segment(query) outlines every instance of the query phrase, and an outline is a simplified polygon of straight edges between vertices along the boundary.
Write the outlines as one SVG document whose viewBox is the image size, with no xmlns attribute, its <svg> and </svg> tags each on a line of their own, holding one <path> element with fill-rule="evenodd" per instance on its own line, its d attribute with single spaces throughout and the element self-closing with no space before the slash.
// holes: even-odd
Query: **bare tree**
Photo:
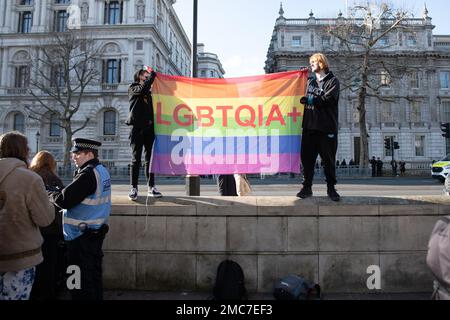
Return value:
<svg viewBox="0 0 450 320">
<path fill-rule="evenodd" d="M 323 32 L 337 39 L 338 45 L 329 51 L 338 61 L 336 71 L 339 75 L 341 82 L 341 90 L 349 90 L 357 94 L 357 108 L 359 115 L 360 143 L 360 156 L 359 163 L 362 169 L 368 167 L 369 160 L 368 147 L 368 134 L 366 124 L 366 102 L 368 98 L 373 97 L 384 100 L 379 90 L 384 87 L 389 87 L 396 81 L 400 80 L 408 71 L 406 64 L 399 62 L 388 49 L 393 44 L 397 45 L 397 39 L 389 36 L 400 29 L 408 28 L 407 20 L 411 15 L 405 10 L 395 10 L 392 6 L 382 2 L 373 2 L 351 8 L 349 17 L 345 18 L 341 16 L 337 19 L 336 24 L 327 27 Z"/>
<path fill-rule="evenodd" d="M 88 85 L 92 84 L 99 79 L 99 70 L 94 66 L 99 53 L 92 39 L 84 35 L 79 30 L 70 30 L 66 32 L 50 34 L 47 41 L 41 44 L 37 55 L 33 60 L 37 63 L 33 66 L 32 75 L 30 80 L 31 94 L 39 104 L 41 108 L 34 108 L 28 107 L 30 117 L 43 123 L 50 122 L 50 116 L 55 116 L 59 121 L 59 126 L 65 131 L 64 152 L 64 159 L 63 164 L 65 168 L 70 167 L 70 155 L 71 141 L 74 134 L 86 127 L 90 119 L 86 117 L 78 128 L 73 128 L 73 118 L 79 110 Z"/>
</svg>

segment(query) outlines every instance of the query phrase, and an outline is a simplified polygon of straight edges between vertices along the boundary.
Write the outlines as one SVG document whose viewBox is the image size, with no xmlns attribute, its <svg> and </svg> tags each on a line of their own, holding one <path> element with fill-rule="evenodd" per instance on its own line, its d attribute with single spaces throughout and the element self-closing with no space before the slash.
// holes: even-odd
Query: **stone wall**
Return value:
<svg viewBox="0 0 450 320">
<path fill-rule="evenodd" d="M 324 292 L 335 293 L 351 292 L 358 293 L 370 291 L 365 284 L 368 277 L 367 268 L 373 264 L 381 268 L 381 292 L 427 292 L 432 290 L 432 276 L 426 265 L 426 251 L 430 233 L 439 216 L 450 214 L 450 201 L 445 197 L 378 198 L 374 197 L 344 197 L 340 203 L 333 203 L 323 196 L 304 200 L 292 197 L 165 197 L 159 200 L 149 199 L 147 207 L 143 197 L 136 204 L 124 198 L 115 197 L 110 222 L 110 232 L 105 240 L 104 277 L 105 288 L 116 289 L 167 291 L 212 291 L 217 266 L 223 259 L 230 258 L 238 262 L 244 270 L 247 289 L 251 292 L 271 292 L 274 282 L 286 275 L 294 273 L 316 281 L 323 287 Z"/>
</svg>

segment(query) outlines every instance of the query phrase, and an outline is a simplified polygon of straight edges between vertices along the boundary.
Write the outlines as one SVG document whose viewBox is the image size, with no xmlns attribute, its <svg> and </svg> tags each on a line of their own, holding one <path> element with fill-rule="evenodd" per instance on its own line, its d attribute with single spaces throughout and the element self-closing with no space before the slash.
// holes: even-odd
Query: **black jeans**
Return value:
<svg viewBox="0 0 450 320">
<path fill-rule="evenodd" d="M 153 126 L 149 126 L 151 127 L 139 128 L 132 127 L 129 138 L 130 140 L 130 145 L 132 149 L 132 160 L 130 170 L 130 182 L 133 187 L 137 188 L 138 184 L 139 172 L 141 163 L 142 152 L 144 148 L 145 168 L 145 176 L 149 187 L 153 187 L 155 185 L 155 181 L 154 174 L 149 172 L 153 145 L 155 138 L 154 130 Z"/>
<path fill-rule="evenodd" d="M 306 187 L 311 187 L 313 182 L 315 162 L 319 154 L 323 162 L 327 185 L 329 187 L 333 187 L 337 184 L 335 167 L 336 161 L 336 156 L 338 140 L 337 139 L 337 134 L 329 134 L 318 131 L 309 131 L 304 129 L 302 134 L 301 151 L 301 158 L 304 178 L 303 185 Z"/>
<path fill-rule="evenodd" d="M 236 182 L 233 174 L 229 175 L 219 175 L 218 178 L 218 182 L 219 192 L 221 196 L 237 196 Z"/>
<path fill-rule="evenodd" d="M 67 241 L 67 245 L 68 265 L 75 265 L 80 268 L 81 276 L 81 289 L 73 289 L 70 291 L 73 300 L 103 300 L 102 269 L 102 261 L 103 255 L 102 246 L 107 230 L 107 226 L 105 225 L 98 230 L 89 230 L 79 237 L 71 241 Z"/>
</svg>

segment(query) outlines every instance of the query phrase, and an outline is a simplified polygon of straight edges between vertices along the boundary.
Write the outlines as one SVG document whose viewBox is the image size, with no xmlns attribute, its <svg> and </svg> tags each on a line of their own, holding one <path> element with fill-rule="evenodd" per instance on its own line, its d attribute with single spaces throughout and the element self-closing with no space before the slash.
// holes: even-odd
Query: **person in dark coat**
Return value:
<svg viewBox="0 0 450 320">
<path fill-rule="evenodd" d="M 65 273 L 64 248 L 62 224 L 62 215 L 58 208 L 54 205 L 55 219 L 49 226 L 40 229 L 44 241 L 42 245 L 42 253 L 45 260 L 37 266 L 36 271 L 35 279 L 31 293 L 31 300 L 53 300 L 57 299 L 58 292 L 65 285 L 64 281 Z M 52 192 L 61 190 L 65 187 L 56 173 L 57 164 L 52 154 L 47 151 L 40 151 L 34 157 L 31 162 L 29 169 L 35 172 L 41 177 L 48 192 Z"/>
<path fill-rule="evenodd" d="M 313 76 L 308 79 L 308 83 L 306 95 L 300 99 L 300 103 L 305 104 L 302 127 L 301 158 L 304 178 L 303 187 L 299 193 L 297 193 L 297 197 L 304 199 L 312 196 L 312 186 L 314 174 L 314 165 L 318 156 L 323 160 L 327 186 L 327 195 L 333 201 L 339 201 L 340 197 L 335 188 L 337 182 L 336 177 L 336 156 L 338 141 L 338 105 L 340 93 L 340 86 L 339 81 L 329 69 L 329 64 L 327 59 L 323 53 L 316 53 L 311 56 L 309 60 L 311 69 Z"/>
<path fill-rule="evenodd" d="M 372 177 L 376 177 L 377 173 L 376 171 L 377 167 L 377 161 L 374 155 L 370 161 L 369 161 L 371 165 L 372 173 Z"/>
<path fill-rule="evenodd" d="M 128 87 L 129 104 L 130 102 L 129 112 L 126 124 L 131 127 L 129 138 L 132 151 L 132 156 L 130 177 L 131 189 L 129 196 L 129 200 L 136 201 L 138 197 L 138 182 L 141 163 L 142 151 L 144 151 L 144 157 L 145 161 L 144 165 L 146 178 L 148 187 L 148 196 L 159 198 L 163 195 L 156 189 L 154 173 L 150 172 L 151 166 L 151 160 L 152 150 L 155 138 L 153 108 L 151 91 L 151 87 L 156 76 L 156 72 L 148 69 L 141 69 L 134 74 L 134 82 Z"/>
<path fill-rule="evenodd" d="M 382 176 L 383 164 L 382 160 L 381 160 L 379 156 L 377 159 L 377 176 L 380 177 Z"/>
</svg>

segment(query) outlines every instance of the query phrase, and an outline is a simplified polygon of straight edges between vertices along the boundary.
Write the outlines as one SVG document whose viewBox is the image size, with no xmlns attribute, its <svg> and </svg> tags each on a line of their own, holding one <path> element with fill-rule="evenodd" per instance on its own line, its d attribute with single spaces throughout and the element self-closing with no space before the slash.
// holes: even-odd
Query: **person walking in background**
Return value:
<svg viewBox="0 0 450 320">
<path fill-rule="evenodd" d="M 377 177 L 381 177 L 382 175 L 383 167 L 383 163 L 379 156 L 377 159 Z"/>
<path fill-rule="evenodd" d="M 400 161 L 399 163 L 400 171 L 400 175 L 403 176 L 405 175 L 406 170 L 405 165 L 406 167 L 406 162 L 404 161 Z"/>
<path fill-rule="evenodd" d="M 335 188 L 337 182 L 336 177 L 336 156 L 338 141 L 338 106 L 340 90 L 340 86 L 338 80 L 329 69 L 329 64 L 327 58 L 321 52 L 310 56 L 310 65 L 313 76 L 308 79 L 308 84 L 306 96 L 301 98 L 300 103 L 305 104 L 302 127 L 303 127 L 301 146 L 301 158 L 304 178 L 303 183 L 303 188 L 297 193 L 297 197 L 306 198 L 313 196 L 312 188 L 314 173 L 314 165 L 318 156 L 323 160 L 327 186 L 327 193 L 330 199 L 334 201 L 339 201 L 340 197 Z M 340 166 L 344 166 L 345 160 L 343 160 Z"/>
<path fill-rule="evenodd" d="M 50 225 L 54 219 L 54 210 L 48 198 L 42 178 L 36 173 L 28 169 L 28 161 L 29 150 L 27 138 L 19 132 L 9 132 L 0 136 L 0 300 L 28 300 L 30 295 L 35 276 L 36 265 L 40 264 L 43 260 L 41 249 L 43 240 L 39 228 Z"/>
<path fill-rule="evenodd" d="M 132 153 L 131 170 L 130 174 L 131 190 L 129 194 L 129 199 L 133 201 L 137 200 L 138 196 L 138 182 L 141 163 L 142 152 L 144 148 L 145 165 L 144 166 L 148 189 L 148 195 L 157 198 L 162 197 L 162 194 L 156 189 L 154 173 L 150 173 L 151 167 L 151 160 L 152 150 L 155 138 L 154 125 L 154 116 L 151 91 L 151 87 L 156 76 L 156 72 L 148 69 L 141 69 L 134 74 L 134 82 L 129 86 L 128 90 L 129 102 L 130 104 L 128 117 L 126 121 L 127 125 L 131 126 L 131 130 L 129 136 Z"/>
<path fill-rule="evenodd" d="M 108 221 L 111 210 L 111 189 L 110 176 L 107 170 L 98 160 L 98 149 L 101 145 L 100 141 L 78 138 L 73 140 L 72 158 L 77 168 L 73 181 L 62 190 L 51 193 L 50 198 L 53 203 L 63 210 L 63 231 L 67 246 L 68 265 L 75 265 L 80 268 L 81 276 L 81 288 L 75 288 L 71 290 L 72 300 L 103 300 L 102 265 L 103 252 L 102 247 L 105 236 L 108 231 Z"/>
<path fill-rule="evenodd" d="M 58 208 L 54 205 L 55 218 L 51 225 L 40 229 L 42 235 L 44 239 L 42 247 L 42 253 L 45 260 L 36 267 L 36 275 L 31 294 L 31 300 L 55 300 L 59 289 L 64 285 L 65 269 L 63 246 L 62 215 Z M 52 154 L 47 151 L 40 151 L 35 155 L 30 164 L 30 170 L 34 171 L 41 177 L 48 192 L 53 192 L 62 190 L 64 186 L 62 182 L 56 173 L 57 164 Z"/>
<path fill-rule="evenodd" d="M 372 177 L 376 177 L 377 175 L 377 161 L 374 155 L 370 161 L 369 161 L 371 165 L 372 175 Z"/>
</svg>

